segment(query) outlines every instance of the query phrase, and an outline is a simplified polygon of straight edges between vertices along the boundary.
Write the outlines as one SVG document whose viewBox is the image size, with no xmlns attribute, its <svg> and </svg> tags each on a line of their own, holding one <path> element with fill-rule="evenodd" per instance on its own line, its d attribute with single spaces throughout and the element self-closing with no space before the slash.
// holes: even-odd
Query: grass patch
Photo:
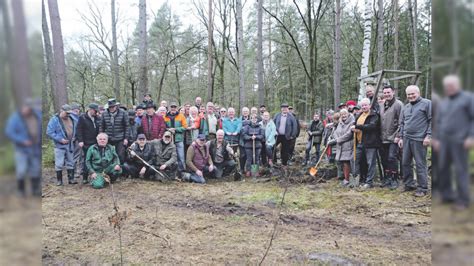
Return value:
<svg viewBox="0 0 474 266">
<path fill-rule="evenodd" d="M 0 148 L 0 158 L 2 158 L 0 161 L 0 175 L 11 174 L 15 173 L 15 168 L 14 149 L 13 145 L 10 144 Z"/>
<path fill-rule="evenodd" d="M 224 219 L 225 222 L 235 223 L 239 223 L 248 221 L 252 220 L 253 217 L 252 217 L 248 215 L 229 215 L 231 216 L 226 216 Z"/>
<path fill-rule="evenodd" d="M 42 147 L 42 165 L 45 167 L 50 167 L 54 166 L 54 145 L 51 141 L 47 141 L 49 142 L 44 143 Z"/>
</svg>

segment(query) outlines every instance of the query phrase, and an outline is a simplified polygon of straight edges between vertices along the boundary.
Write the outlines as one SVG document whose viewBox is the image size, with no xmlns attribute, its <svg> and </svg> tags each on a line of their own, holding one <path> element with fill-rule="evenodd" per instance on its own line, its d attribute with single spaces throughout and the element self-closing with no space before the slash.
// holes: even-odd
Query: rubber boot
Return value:
<svg viewBox="0 0 474 266">
<path fill-rule="evenodd" d="M 389 188 L 392 190 L 396 190 L 398 188 L 399 184 L 398 180 L 397 180 L 398 178 L 396 174 L 397 173 L 391 173 L 390 175 L 391 181 L 390 179 L 390 184 Z"/>
<path fill-rule="evenodd" d="M 68 184 L 78 184 L 77 180 L 76 182 L 74 177 L 75 171 L 74 169 L 69 169 L 67 170 L 68 180 Z"/>
<path fill-rule="evenodd" d="M 25 187 L 25 181 L 24 179 L 20 179 L 18 180 L 17 181 L 18 195 L 22 197 L 25 197 L 26 196 Z"/>
<path fill-rule="evenodd" d="M 89 183 L 88 180 L 88 176 L 85 172 L 82 176 L 83 176 L 83 179 L 82 184 L 84 184 L 84 185 Z"/>
<path fill-rule="evenodd" d="M 57 182 L 56 185 L 58 186 L 62 186 L 63 184 L 62 175 L 62 171 L 56 171 L 57 178 Z"/>
<path fill-rule="evenodd" d="M 381 178 L 381 183 L 380 187 L 382 188 L 389 187 L 391 183 L 391 181 L 390 172 L 386 171 L 385 171 L 384 175 Z"/>
<path fill-rule="evenodd" d="M 34 197 L 41 197 L 42 195 L 41 178 L 39 177 L 35 177 L 31 179 L 32 189 L 32 193 Z"/>
</svg>

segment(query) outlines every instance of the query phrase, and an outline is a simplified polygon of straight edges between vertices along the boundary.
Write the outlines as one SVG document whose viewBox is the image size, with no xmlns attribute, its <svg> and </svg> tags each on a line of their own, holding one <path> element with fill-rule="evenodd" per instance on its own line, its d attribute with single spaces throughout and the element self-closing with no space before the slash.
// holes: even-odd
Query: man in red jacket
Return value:
<svg viewBox="0 0 474 266">
<path fill-rule="evenodd" d="M 141 122 L 139 130 L 139 134 L 141 133 L 145 134 L 147 140 L 162 139 L 164 133 L 166 129 L 166 125 L 163 117 L 155 113 L 156 105 L 152 103 L 148 103 L 146 106 L 146 115 L 143 115 Z"/>
</svg>

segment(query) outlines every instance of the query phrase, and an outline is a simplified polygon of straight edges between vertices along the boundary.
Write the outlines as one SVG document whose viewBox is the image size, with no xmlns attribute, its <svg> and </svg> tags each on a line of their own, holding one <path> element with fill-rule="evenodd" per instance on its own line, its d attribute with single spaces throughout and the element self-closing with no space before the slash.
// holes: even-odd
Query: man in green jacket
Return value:
<svg viewBox="0 0 474 266">
<path fill-rule="evenodd" d="M 120 161 L 114 146 L 108 144 L 108 135 L 105 133 L 99 133 L 97 137 L 97 144 L 95 144 L 88 149 L 86 157 L 86 163 L 91 183 L 94 188 L 103 188 L 105 184 L 104 174 L 109 176 L 111 182 L 115 181 L 122 172 L 122 169 L 120 165 Z"/>
</svg>

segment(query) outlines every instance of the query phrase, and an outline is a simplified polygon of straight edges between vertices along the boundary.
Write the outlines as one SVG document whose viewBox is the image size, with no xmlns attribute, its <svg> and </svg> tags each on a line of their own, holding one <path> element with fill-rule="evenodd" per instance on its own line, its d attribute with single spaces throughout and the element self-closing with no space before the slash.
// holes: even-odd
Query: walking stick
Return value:
<svg viewBox="0 0 474 266">
<path fill-rule="evenodd" d="M 144 164 L 150 168 L 158 174 L 163 178 L 167 180 L 169 180 L 169 176 L 168 176 L 165 174 L 161 172 L 147 162 L 139 156 L 136 153 L 135 156 L 136 157 Z M 129 147 L 128 150 L 131 151 L 132 151 L 131 147 Z"/>
</svg>

